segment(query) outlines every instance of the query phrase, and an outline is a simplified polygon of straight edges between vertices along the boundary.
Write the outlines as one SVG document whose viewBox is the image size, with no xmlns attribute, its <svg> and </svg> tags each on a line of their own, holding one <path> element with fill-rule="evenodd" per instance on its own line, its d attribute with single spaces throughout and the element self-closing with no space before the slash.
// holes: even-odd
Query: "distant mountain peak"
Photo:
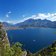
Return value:
<svg viewBox="0 0 56 56">
<path fill-rule="evenodd" d="M 5 28 L 8 27 L 14 27 L 18 28 L 16 27 L 20 28 L 19 27 L 23 28 L 31 26 L 29 27 L 45 27 L 52 28 L 56 28 L 56 21 L 53 21 L 53 22 L 49 20 L 45 19 L 43 20 L 39 19 L 35 19 L 31 18 L 29 19 L 28 19 L 23 22 L 15 24 L 14 25 L 6 22 L 3 22 L 3 24 Z"/>
</svg>

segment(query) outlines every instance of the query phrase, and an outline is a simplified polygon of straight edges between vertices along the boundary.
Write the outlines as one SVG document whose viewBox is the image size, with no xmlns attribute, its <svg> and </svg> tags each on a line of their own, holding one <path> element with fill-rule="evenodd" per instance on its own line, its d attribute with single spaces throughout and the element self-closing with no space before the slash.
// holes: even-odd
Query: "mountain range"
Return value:
<svg viewBox="0 0 56 56">
<path fill-rule="evenodd" d="M 26 20 L 23 22 L 15 24 L 11 24 L 6 22 L 2 22 L 5 28 L 7 27 L 12 28 L 10 27 L 15 28 L 22 28 L 35 27 L 39 27 L 52 28 L 56 28 L 56 21 L 52 21 L 45 19 L 43 20 L 39 19 L 35 19 L 29 18 L 31 19 Z"/>
</svg>

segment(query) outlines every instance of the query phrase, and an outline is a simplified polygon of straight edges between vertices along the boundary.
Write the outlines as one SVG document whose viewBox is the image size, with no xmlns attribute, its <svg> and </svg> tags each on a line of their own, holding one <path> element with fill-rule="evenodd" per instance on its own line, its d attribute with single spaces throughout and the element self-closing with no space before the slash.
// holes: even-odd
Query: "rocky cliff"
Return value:
<svg viewBox="0 0 56 56">
<path fill-rule="evenodd" d="M 7 35 L 6 31 L 3 27 L 2 23 L 0 21 L 0 56 L 26 56 L 27 54 L 27 52 L 22 50 L 21 46 L 22 46 L 19 42 L 14 44 L 11 46 L 10 45 Z"/>
<path fill-rule="evenodd" d="M 1 22 L 0 23 L 0 56 L 4 56 L 4 54 L 3 54 L 5 49 L 6 49 L 7 46 L 5 45 L 8 45 L 10 47 L 9 41 L 7 35 L 6 30 L 3 29 L 3 26 Z"/>
</svg>

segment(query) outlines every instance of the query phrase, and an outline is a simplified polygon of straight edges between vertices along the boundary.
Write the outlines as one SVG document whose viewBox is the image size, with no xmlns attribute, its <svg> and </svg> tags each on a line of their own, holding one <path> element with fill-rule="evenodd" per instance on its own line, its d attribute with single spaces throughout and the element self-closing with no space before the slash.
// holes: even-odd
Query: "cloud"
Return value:
<svg viewBox="0 0 56 56">
<path fill-rule="evenodd" d="M 32 15 L 31 17 L 27 17 L 23 19 L 26 20 L 31 18 L 34 19 L 39 19 L 44 20 L 45 19 L 53 21 L 56 21 L 56 13 L 46 13 L 48 14 L 43 13 L 39 13 L 36 15 Z"/>
<path fill-rule="evenodd" d="M 6 21 L 7 23 L 16 24 L 17 21 L 13 21 L 10 20 Z"/>
<path fill-rule="evenodd" d="M 12 21 L 13 20 L 8 20 L 5 22 L 13 24 L 19 23 L 24 21 L 22 20 L 18 20 L 20 21 L 16 20 Z M 4 22 L 3 20 L 2 22 Z"/>
<path fill-rule="evenodd" d="M 44 20 L 45 19 L 52 21 L 56 21 L 56 13 L 46 13 L 48 14 L 44 13 L 40 13 L 33 15 L 29 17 L 24 16 L 26 15 L 21 15 L 23 16 L 22 19 L 23 20 L 15 20 L 7 21 L 5 22 L 16 24 L 16 23 L 25 22 L 23 21 L 27 20 L 31 18 L 35 20 L 38 19 Z M 7 19 L 9 16 L 9 14 L 6 14 Z"/>
<path fill-rule="evenodd" d="M 9 15 L 13 12 L 10 11 L 9 10 L 5 16 L 8 18 L 9 18 Z"/>
</svg>

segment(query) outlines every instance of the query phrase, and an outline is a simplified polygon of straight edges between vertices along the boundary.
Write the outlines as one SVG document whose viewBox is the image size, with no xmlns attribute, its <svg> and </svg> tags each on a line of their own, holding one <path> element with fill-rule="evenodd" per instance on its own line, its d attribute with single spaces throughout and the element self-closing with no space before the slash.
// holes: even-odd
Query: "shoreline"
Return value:
<svg viewBox="0 0 56 56">
<path fill-rule="evenodd" d="M 11 28 L 7 27 L 9 28 L 5 28 L 5 30 L 21 30 L 28 29 L 31 28 L 29 29 L 40 28 L 48 28 L 50 27 L 31 27 L 19 28 Z M 56 28 L 50 28 L 51 29 L 56 29 Z"/>
</svg>

